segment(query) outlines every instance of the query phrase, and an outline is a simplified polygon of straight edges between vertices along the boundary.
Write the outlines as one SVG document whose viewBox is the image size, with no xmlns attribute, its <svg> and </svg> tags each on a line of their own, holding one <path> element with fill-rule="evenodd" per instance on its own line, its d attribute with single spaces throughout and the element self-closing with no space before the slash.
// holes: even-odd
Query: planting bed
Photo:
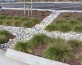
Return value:
<svg viewBox="0 0 82 65">
<path fill-rule="evenodd" d="M 47 58 L 52 60 L 59 61 L 63 62 L 68 63 L 71 65 L 81 65 L 82 61 L 81 62 L 82 58 L 82 54 L 81 56 L 82 48 L 82 41 L 74 40 L 66 40 L 58 38 L 51 38 L 43 34 L 36 34 L 38 35 L 34 35 L 33 38 L 28 41 L 24 42 L 19 42 L 19 41 L 15 44 L 13 48 L 16 50 L 21 51 L 27 53 L 28 53 L 39 56 Z"/>
<path fill-rule="evenodd" d="M 1 11 L 0 12 L 0 25 L 6 25 L 11 26 L 15 26 L 22 27 L 20 26 L 24 27 L 28 27 L 29 28 L 34 26 L 35 25 L 40 23 L 41 21 L 42 20 L 51 13 L 47 11 L 33 11 L 33 16 L 31 17 L 32 16 L 28 16 L 28 11 L 26 11 L 26 15 L 23 14 L 23 11 L 19 10 L 21 11 L 17 10 L 3 10 Z"/>
<path fill-rule="evenodd" d="M 68 32 L 72 31 L 77 32 L 82 32 L 82 13 L 78 13 L 74 12 L 75 13 L 62 13 L 54 20 L 56 21 L 54 21 L 44 29 L 48 30 L 46 31 L 55 31 Z"/>
<path fill-rule="evenodd" d="M 3 44 L 8 42 L 10 40 L 8 39 L 12 39 L 16 37 L 7 31 L 5 30 L 0 30 L 0 44 Z"/>
</svg>

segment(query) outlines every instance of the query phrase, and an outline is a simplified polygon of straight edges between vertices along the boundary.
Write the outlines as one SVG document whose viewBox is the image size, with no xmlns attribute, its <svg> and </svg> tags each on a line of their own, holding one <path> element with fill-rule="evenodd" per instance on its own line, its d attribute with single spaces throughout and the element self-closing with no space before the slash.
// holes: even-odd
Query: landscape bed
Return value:
<svg viewBox="0 0 82 65">
<path fill-rule="evenodd" d="M 54 21 L 45 28 L 47 31 L 54 31 L 67 32 L 74 31 L 75 32 L 82 33 L 82 13 L 77 12 L 73 12 L 69 13 L 70 12 L 66 13 L 62 13 L 54 20 L 56 21 Z"/>
<path fill-rule="evenodd" d="M 82 63 L 82 41 L 76 40 L 72 39 L 74 40 L 66 40 L 58 38 L 51 38 L 47 36 L 44 34 L 36 34 L 38 35 L 34 35 L 33 38 L 28 41 L 25 42 L 19 41 L 16 43 L 15 44 L 13 47 L 13 49 L 27 53 L 35 55 L 42 57 L 43 57 L 53 60 L 62 62 L 67 63 L 71 65 L 81 65 Z"/>
<path fill-rule="evenodd" d="M 50 12 L 48 11 L 41 11 L 33 10 L 32 15 L 33 16 L 29 15 L 28 17 L 28 11 L 26 11 L 26 15 L 22 14 L 25 12 L 22 10 L 3 10 L 1 11 L 0 12 L 0 25 L 14 26 L 21 27 L 26 27 L 30 28 L 37 24 L 39 24 L 44 18 L 50 14 Z M 31 15 L 31 12 L 30 13 Z"/>
</svg>

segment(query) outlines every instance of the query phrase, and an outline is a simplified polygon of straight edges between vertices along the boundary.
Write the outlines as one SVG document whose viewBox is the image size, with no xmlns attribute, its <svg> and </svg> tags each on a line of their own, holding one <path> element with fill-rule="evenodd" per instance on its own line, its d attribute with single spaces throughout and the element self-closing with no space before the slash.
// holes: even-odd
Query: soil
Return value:
<svg viewBox="0 0 82 65">
<path fill-rule="evenodd" d="M 33 16 L 30 15 L 28 16 L 28 11 L 26 9 L 26 15 L 22 14 L 25 12 L 22 10 L 2 10 L 1 12 L 0 10 L 0 15 L 4 15 L 13 16 L 22 16 L 20 17 L 24 16 L 22 17 L 29 17 L 27 18 L 34 17 L 35 17 L 41 20 L 42 20 L 52 12 L 46 11 L 41 11 L 33 10 L 32 15 Z M 31 15 L 31 12 L 30 13 Z"/>
<path fill-rule="evenodd" d="M 61 13 L 56 19 L 56 20 L 61 19 L 72 20 L 70 19 L 74 20 L 74 19 L 82 22 L 82 13 L 80 12 L 70 12 L 72 13 L 69 12 L 67 13 Z"/>
<path fill-rule="evenodd" d="M 39 56 L 41 56 L 42 51 L 46 48 L 46 45 L 43 45 L 39 46 L 34 47 L 33 51 L 32 49 L 33 52 L 31 54 Z"/>
</svg>

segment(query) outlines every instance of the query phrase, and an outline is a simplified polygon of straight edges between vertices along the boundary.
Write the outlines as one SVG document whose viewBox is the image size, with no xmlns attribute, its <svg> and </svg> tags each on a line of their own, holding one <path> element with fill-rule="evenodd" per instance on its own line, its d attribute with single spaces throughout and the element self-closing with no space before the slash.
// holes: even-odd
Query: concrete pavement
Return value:
<svg viewBox="0 0 82 65">
<path fill-rule="evenodd" d="M 0 65 L 28 65 L 26 64 L 12 60 L 8 58 L 5 56 L 5 52 L 1 50 L 0 51 Z"/>
</svg>

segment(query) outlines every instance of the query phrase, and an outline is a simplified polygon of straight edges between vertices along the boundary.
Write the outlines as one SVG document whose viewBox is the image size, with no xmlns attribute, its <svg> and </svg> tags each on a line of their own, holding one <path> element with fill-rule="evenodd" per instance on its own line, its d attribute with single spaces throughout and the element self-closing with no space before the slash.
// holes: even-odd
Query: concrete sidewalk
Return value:
<svg viewBox="0 0 82 65">
<path fill-rule="evenodd" d="M 28 65 L 26 64 L 12 60 L 6 57 L 5 56 L 5 52 L 1 50 L 0 51 L 0 65 Z"/>
</svg>

